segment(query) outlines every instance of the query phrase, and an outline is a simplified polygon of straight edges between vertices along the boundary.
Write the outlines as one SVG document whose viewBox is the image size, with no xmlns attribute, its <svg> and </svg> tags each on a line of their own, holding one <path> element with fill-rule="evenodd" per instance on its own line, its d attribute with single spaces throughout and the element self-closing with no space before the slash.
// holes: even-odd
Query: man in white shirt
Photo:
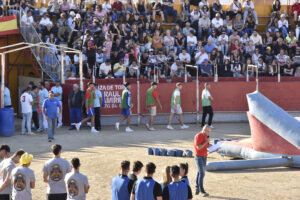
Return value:
<svg viewBox="0 0 300 200">
<path fill-rule="evenodd" d="M 201 65 L 205 59 L 208 59 L 208 54 L 206 52 L 204 46 L 203 48 L 202 46 L 201 51 L 197 52 L 195 56 L 196 64 L 197 65 Z"/>
<path fill-rule="evenodd" d="M 102 9 L 106 11 L 108 13 L 110 13 L 112 8 L 109 2 L 109 0 L 105 0 L 105 1 L 102 5 Z"/>
<path fill-rule="evenodd" d="M 28 135 L 33 135 L 33 133 L 31 131 L 31 127 L 32 111 L 33 99 L 31 95 L 30 96 L 31 88 L 27 87 L 25 91 L 20 98 L 23 119 L 22 120 L 22 130 L 21 134 L 24 135 L 26 131 L 24 130 L 28 129 L 27 130 Z"/>
<path fill-rule="evenodd" d="M 219 32 L 220 34 L 222 27 L 223 29 L 223 19 L 221 18 L 219 13 L 217 13 L 215 18 L 213 18 L 211 25 L 213 30 L 215 30 Z"/>
<path fill-rule="evenodd" d="M 197 38 L 194 34 L 194 31 L 190 31 L 190 33 L 187 37 L 187 50 L 190 55 L 194 55 L 193 54 L 196 48 L 197 42 Z"/>
<path fill-rule="evenodd" d="M 262 41 L 262 37 L 258 34 L 257 30 L 254 30 L 253 34 L 250 36 L 250 40 L 252 40 L 255 46 L 255 47 L 260 49 L 260 52 L 262 52 L 263 47 L 262 43 L 263 45 Z"/>
<path fill-rule="evenodd" d="M 227 56 L 228 49 L 228 45 L 229 47 L 228 42 L 228 35 L 227 37 L 226 32 L 227 31 L 223 30 L 221 35 L 218 37 L 218 41 L 221 47 L 222 54 L 225 56 L 226 54 Z"/>
<path fill-rule="evenodd" d="M 21 24 L 24 26 L 28 26 L 34 24 L 34 22 L 31 11 L 29 10 L 28 9 L 27 13 L 22 16 L 21 20 Z"/>
<path fill-rule="evenodd" d="M 71 30 L 72 30 L 73 26 L 73 22 L 76 15 L 74 11 L 71 11 L 70 13 L 70 17 L 68 19 L 68 25 Z"/>
<path fill-rule="evenodd" d="M 56 81 L 56 85 L 51 88 L 51 90 L 54 94 L 54 97 L 56 97 L 62 106 L 62 96 L 63 90 L 60 84 L 60 81 Z M 58 123 L 57 128 L 58 128 L 62 127 L 63 123 L 62 122 L 62 115 L 63 114 L 59 115 L 58 119 Z M 57 113 L 61 112 L 60 111 L 59 107 L 58 109 L 57 107 Z M 61 109 L 62 111 L 62 108 Z"/>
<path fill-rule="evenodd" d="M 174 62 L 171 66 L 170 74 L 172 78 L 175 77 L 182 77 L 183 71 L 184 71 L 183 66 L 179 59 L 177 57 L 176 62 Z"/>
<path fill-rule="evenodd" d="M 110 60 L 106 60 L 105 62 L 100 65 L 99 76 L 99 77 L 104 78 L 108 75 L 109 72 L 111 72 L 111 64 Z"/>
<path fill-rule="evenodd" d="M 182 53 L 179 54 L 179 59 L 182 63 L 187 64 L 189 64 L 191 60 L 191 58 L 190 54 L 187 53 L 186 49 L 184 49 L 183 48 Z"/>
<path fill-rule="evenodd" d="M 49 19 L 51 18 L 49 18 L 47 13 L 45 13 L 41 19 L 39 24 L 45 27 L 49 26 L 52 27 L 53 25 L 52 21 Z"/>
<path fill-rule="evenodd" d="M 250 0 L 246 0 L 243 5 L 244 9 L 243 18 L 245 24 L 246 20 L 246 19 L 249 14 L 252 14 L 254 17 L 256 21 L 256 24 L 258 24 L 258 19 L 256 11 L 254 9 L 254 5 L 252 1 Z"/>
</svg>

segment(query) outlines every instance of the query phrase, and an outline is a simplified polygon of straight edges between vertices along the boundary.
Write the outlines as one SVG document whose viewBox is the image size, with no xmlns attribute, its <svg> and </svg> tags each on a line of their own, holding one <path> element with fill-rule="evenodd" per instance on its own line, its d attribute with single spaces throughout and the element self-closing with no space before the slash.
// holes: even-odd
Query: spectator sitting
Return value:
<svg viewBox="0 0 300 200">
<path fill-rule="evenodd" d="M 233 23 L 231 18 L 230 15 L 226 15 L 225 21 L 224 19 L 223 22 L 223 28 L 225 28 L 226 32 L 226 33 L 228 36 L 232 34 L 233 34 L 234 30 L 233 32 Z"/>
<path fill-rule="evenodd" d="M 48 18 L 48 14 L 44 14 L 39 23 L 41 25 L 45 27 L 49 25 L 51 28 L 53 25 L 53 24 L 49 17 Z"/>
<path fill-rule="evenodd" d="M 278 22 L 278 27 L 282 33 L 283 37 L 283 38 L 287 38 L 286 37 L 288 34 L 288 29 L 289 25 L 288 21 L 285 17 L 285 14 L 282 14 Z"/>
<path fill-rule="evenodd" d="M 200 8 L 201 9 L 205 6 L 209 7 L 209 3 L 208 0 L 200 0 L 200 1 L 198 5 Z"/>
<path fill-rule="evenodd" d="M 108 75 L 109 72 L 111 72 L 111 63 L 109 59 L 106 59 L 108 60 L 104 60 L 106 61 L 100 65 L 99 76 L 99 77 L 104 78 Z"/>
<path fill-rule="evenodd" d="M 193 54 L 196 48 L 197 42 L 197 38 L 194 34 L 194 31 L 190 31 L 189 35 L 188 35 L 186 40 L 187 44 L 187 50 L 190 55 L 194 55 Z"/>
<path fill-rule="evenodd" d="M 208 40 L 207 44 L 205 46 L 205 50 L 209 55 L 215 47 L 215 46 L 212 42 L 211 40 Z"/>
<path fill-rule="evenodd" d="M 260 49 L 256 48 L 254 54 L 252 56 L 252 63 L 255 65 L 257 65 L 260 57 L 261 57 L 261 53 L 260 55 L 259 50 Z"/>
<path fill-rule="evenodd" d="M 187 53 L 186 49 L 184 49 L 183 48 L 182 53 L 179 54 L 179 58 L 180 62 L 184 64 L 185 65 L 186 64 L 190 64 L 191 60 L 191 58 L 190 54 Z"/>
<path fill-rule="evenodd" d="M 212 67 L 210 63 L 209 65 L 208 59 L 204 59 L 203 63 L 199 66 L 199 70 L 200 74 L 198 75 L 201 75 L 203 77 L 212 77 L 213 73 L 212 72 Z"/>
<path fill-rule="evenodd" d="M 128 73 L 127 74 L 126 78 L 137 78 L 137 76 L 134 69 L 132 68 L 130 68 Z"/>
<path fill-rule="evenodd" d="M 179 17 L 179 19 L 177 23 L 181 26 L 179 27 L 184 27 L 186 23 L 190 21 L 189 15 L 188 17 L 185 12 L 182 12 Z"/>
<path fill-rule="evenodd" d="M 191 25 L 190 22 L 188 22 L 184 25 L 186 26 L 183 28 L 183 34 L 186 38 L 190 33 L 191 31 L 195 31 L 194 32 L 196 31 L 189 25 Z"/>
<path fill-rule="evenodd" d="M 165 0 L 161 1 L 163 2 L 163 11 L 165 19 L 165 23 L 168 23 L 168 16 L 172 16 L 172 22 L 174 23 L 176 22 L 177 14 L 177 9 L 176 11 L 173 7 L 173 0 Z"/>
<path fill-rule="evenodd" d="M 288 49 L 287 45 L 285 44 L 283 39 L 281 38 L 279 38 L 278 41 L 274 46 L 274 51 L 275 55 L 280 53 L 281 50 L 287 51 Z"/>
<path fill-rule="evenodd" d="M 185 39 L 182 34 L 181 32 L 178 32 L 176 37 L 175 40 L 175 50 L 177 55 L 181 53 L 184 47 L 185 43 Z"/>
<path fill-rule="evenodd" d="M 72 71 L 69 77 L 67 77 L 67 80 L 76 80 L 77 78 L 76 77 L 76 73 Z"/>
<path fill-rule="evenodd" d="M 178 57 L 175 62 L 171 65 L 171 69 L 170 72 L 171 78 L 178 77 L 182 77 L 184 72 L 184 68 L 182 64 L 179 59 Z"/>
<path fill-rule="evenodd" d="M 270 18 L 267 23 L 267 31 L 273 34 L 277 32 L 278 31 L 280 30 L 276 27 L 278 27 L 278 17 L 277 19 L 276 15 L 272 14 L 270 17 Z"/>
<path fill-rule="evenodd" d="M 114 77 L 110 71 L 105 78 L 106 79 L 114 79 Z"/>
<path fill-rule="evenodd" d="M 208 15 L 206 16 L 210 18 L 210 14 L 209 7 L 205 5 L 200 9 L 201 16 L 203 16 L 204 14 Z"/>
<path fill-rule="evenodd" d="M 214 2 L 211 9 L 211 16 L 213 19 L 218 12 L 221 16 L 222 17 L 224 17 L 224 11 L 222 9 L 222 5 L 220 4 L 220 0 L 215 0 L 215 4 Z"/>
<path fill-rule="evenodd" d="M 203 63 L 206 58 L 208 61 L 208 54 L 206 52 L 204 47 L 201 47 L 201 50 L 196 53 L 195 57 L 196 65 L 199 66 Z"/>
<path fill-rule="evenodd" d="M 238 14 L 235 19 L 234 21 L 233 28 L 234 26 L 234 30 L 236 30 L 238 32 L 239 36 L 242 36 L 243 32 L 242 32 L 244 28 L 244 23 L 242 19 L 240 14 Z"/>
<path fill-rule="evenodd" d="M 129 71 L 132 70 L 134 71 L 135 76 L 139 77 L 140 75 L 140 67 L 137 62 L 136 60 L 133 60 L 131 65 L 129 67 Z"/>
<path fill-rule="evenodd" d="M 235 62 L 231 64 L 231 70 L 233 74 L 234 77 L 240 77 L 244 76 L 242 74 L 242 69 L 240 63 L 235 61 Z"/>
<path fill-rule="evenodd" d="M 228 51 L 228 46 L 229 48 L 228 41 L 228 35 L 227 37 L 226 32 L 227 31 L 223 30 L 221 35 L 218 37 L 218 41 L 220 45 L 222 54 L 225 56 L 227 55 Z"/>
<path fill-rule="evenodd" d="M 252 40 L 255 46 L 255 47 L 260 49 L 260 52 L 263 52 L 262 48 L 263 49 L 262 37 L 258 34 L 257 30 L 254 30 L 253 34 L 250 36 L 250 40 Z"/>
<path fill-rule="evenodd" d="M 208 18 L 206 14 L 205 14 L 199 19 L 198 26 L 198 38 L 201 39 L 203 35 L 204 42 L 207 38 L 211 33 L 210 27 L 211 25 L 210 19 Z"/>
<path fill-rule="evenodd" d="M 121 57 L 120 61 L 113 66 L 113 71 L 114 75 L 116 78 L 120 78 L 123 77 L 123 76 L 126 71 L 126 66 L 124 64 L 124 59 L 122 58 Z"/>
<path fill-rule="evenodd" d="M 251 14 L 252 15 L 254 16 L 255 20 L 255 24 L 258 24 L 258 20 L 256 12 L 254 9 L 254 5 L 252 1 L 250 0 L 246 0 L 243 5 L 244 9 L 244 14 L 243 19 L 244 17 L 244 23 L 246 22 L 247 16 Z"/>
<path fill-rule="evenodd" d="M 292 58 L 296 52 L 297 44 L 297 40 L 295 36 L 294 37 L 294 32 L 292 31 L 291 30 L 286 38 L 286 42 L 288 46 L 288 51 L 290 56 L 291 55 Z"/>
<path fill-rule="evenodd" d="M 280 0 L 274 0 L 272 7 L 272 15 L 276 16 L 280 16 L 281 12 L 280 13 L 281 7 L 281 5 Z"/>
<path fill-rule="evenodd" d="M 294 69 L 292 65 L 292 63 L 290 59 L 288 59 L 287 62 L 283 67 L 283 74 L 281 75 L 286 76 L 294 76 Z"/>
<path fill-rule="evenodd" d="M 250 37 L 256 28 L 256 25 L 253 17 L 250 13 L 247 17 L 244 27 L 244 32 L 247 32 L 249 37 Z"/>
<path fill-rule="evenodd" d="M 241 39 L 239 35 L 238 36 L 238 31 L 236 30 L 234 30 L 233 34 L 229 36 L 229 42 L 230 44 L 234 44 L 234 43 L 236 40 L 241 41 Z"/>
<path fill-rule="evenodd" d="M 286 55 L 284 50 L 282 49 L 281 49 L 279 54 L 276 56 L 277 62 L 279 66 L 281 69 L 280 73 L 282 73 L 283 69 L 282 71 L 282 66 L 283 68 L 285 64 L 286 65 L 288 60 L 290 59 L 289 56 Z"/>
<path fill-rule="evenodd" d="M 248 34 L 249 33 L 245 32 L 242 37 L 241 40 L 242 45 L 245 47 L 247 46 L 250 40 L 248 36 Z"/>
<path fill-rule="evenodd" d="M 61 12 L 68 13 L 69 13 L 70 9 L 70 5 L 67 0 L 63 0 L 60 6 Z"/>
<path fill-rule="evenodd" d="M 122 2 L 118 0 L 114 0 L 114 1 L 111 7 L 112 7 L 112 9 L 116 12 L 117 16 L 117 20 L 119 20 L 120 14 L 124 20 L 126 15 L 125 8 Z"/>
<path fill-rule="evenodd" d="M 96 10 L 94 12 L 95 17 L 99 20 L 102 21 L 100 20 L 104 20 L 103 19 L 106 15 L 107 14 L 105 10 L 103 9 L 101 5 L 97 5 L 96 8 Z"/>
<path fill-rule="evenodd" d="M 266 73 L 267 67 L 266 69 L 266 64 L 264 62 L 262 57 L 259 57 L 257 65 L 259 76 L 264 76 Z"/>
<path fill-rule="evenodd" d="M 165 20 L 165 16 L 163 10 L 162 3 L 161 5 L 160 0 L 154 0 L 156 1 L 152 3 L 153 18 L 154 22 L 156 20 L 155 17 L 156 15 L 160 15 L 162 19 L 163 23 Z"/>
<path fill-rule="evenodd" d="M 102 9 L 106 11 L 106 13 L 110 14 L 112 9 L 112 7 L 109 2 L 109 0 L 105 0 L 103 4 L 102 5 Z"/>
<path fill-rule="evenodd" d="M 191 23 L 195 30 L 197 27 L 197 23 L 199 20 L 201 15 L 197 7 L 195 7 L 191 13 L 190 16 Z"/>
<path fill-rule="evenodd" d="M 174 39 L 171 35 L 171 31 L 169 30 L 166 31 L 166 36 L 164 36 L 163 41 L 164 47 L 166 51 L 167 55 L 168 54 L 170 49 L 173 48 L 174 44 Z"/>
<path fill-rule="evenodd" d="M 242 6 L 240 2 L 237 0 L 232 0 L 234 1 L 230 4 L 229 8 L 229 12 L 231 16 L 231 18 L 234 18 L 237 14 L 241 14 L 242 10 Z"/>
<path fill-rule="evenodd" d="M 212 29 L 218 32 L 218 34 L 219 32 L 220 34 L 223 27 L 223 19 L 221 18 L 219 13 L 217 13 L 215 18 L 213 18 L 211 25 Z"/>
<path fill-rule="evenodd" d="M 26 14 L 23 15 L 21 19 L 21 24 L 24 26 L 29 26 L 33 24 L 34 24 L 34 22 L 31 11 L 29 9 L 26 13 Z"/>
<path fill-rule="evenodd" d="M 188 0 L 184 0 L 184 3 L 182 5 L 182 13 L 185 13 L 186 16 L 189 17 L 191 12 L 190 9 L 190 1 Z"/>
<path fill-rule="evenodd" d="M 266 46 L 266 51 L 264 55 L 263 54 L 263 59 L 266 64 L 268 65 L 273 64 L 274 58 L 275 58 L 273 52 L 272 54 L 271 48 L 269 45 L 267 48 Z"/>
</svg>

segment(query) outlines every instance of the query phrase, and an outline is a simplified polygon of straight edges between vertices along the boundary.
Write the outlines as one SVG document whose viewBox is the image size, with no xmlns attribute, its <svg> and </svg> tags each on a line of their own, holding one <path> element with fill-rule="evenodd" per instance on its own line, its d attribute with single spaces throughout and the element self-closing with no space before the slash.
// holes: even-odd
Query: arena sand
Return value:
<svg viewBox="0 0 300 200">
<path fill-rule="evenodd" d="M 169 149 L 188 149 L 193 150 L 193 137 L 199 130 L 199 125 L 193 124 L 188 130 L 180 130 L 178 125 L 175 125 L 176 130 L 172 131 L 166 129 L 165 126 L 155 126 L 159 130 L 152 132 L 146 131 L 144 126 L 137 127 L 133 126 L 134 133 L 117 132 L 113 127 L 103 127 L 103 131 L 98 135 L 91 134 L 88 128 L 84 128 L 81 132 L 71 131 L 66 127 L 57 130 L 54 142 L 48 144 L 46 134 L 39 134 L 35 136 L 20 136 L 17 128 L 16 135 L 8 138 L 0 137 L 0 143 L 7 143 L 12 147 L 12 151 L 22 148 L 26 151 L 32 153 L 34 157 L 31 167 L 35 172 L 36 178 L 36 188 L 32 191 L 34 200 L 41 200 L 46 198 L 46 185 L 42 179 L 42 169 L 45 161 L 53 156 L 49 153 L 51 144 L 58 143 L 63 146 L 63 152 L 62 157 L 69 160 L 74 157 L 79 157 L 81 161 L 81 172 L 88 176 L 89 182 L 91 187 L 86 199 L 91 200 L 111 200 L 110 184 L 112 177 L 119 173 L 119 166 L 121 161 L 126 159 L 131 161 L 140 160 L 144 163 L 153 162 L 157 165 L 157 170 L 155 174 L 154 179 L 160 182 L 162 178 L 162 172 L 165 166 L 177 164 L 184 162 L 189 163 L 190 171 L 188 176 L 194 193 L 195 179 L 197 170 L 193 158 L 181 158 L 169 157 L 147 156 L 147 147 L 161 147 Z M 300 199 L 300 170 L 288 168 L 273 168 L 271 169 L 247 170 L 207 173 L 205 179 L 205 188 L 210 195 L 207 199 L 265 200 L 263 199 L 276 200 L 288 199 L 295 200 Z M 228 123 L 224 124 L 216 124 L 211 134 L 212 140 L 216 138 L 222 138 L 239 139 L 249 137 L 250 130 L 248 123 Z M 216 153 L 208 155 L 208 161 L 228 160 L 229 158 L 222 157 Z M 205 199 L 194 195 L 194 199 Z M 123 125 L 121 131 L 125 130 Z M 143 176 L 144 172 L 140 175 Z"/>
</svg>

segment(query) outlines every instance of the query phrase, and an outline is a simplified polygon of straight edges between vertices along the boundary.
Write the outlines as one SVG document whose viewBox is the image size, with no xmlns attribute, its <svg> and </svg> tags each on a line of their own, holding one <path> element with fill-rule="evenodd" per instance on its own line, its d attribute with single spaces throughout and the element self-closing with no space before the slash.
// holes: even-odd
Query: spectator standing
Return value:
<svg viewBox="0 0 300 200">
<path fill-rule="evenodd" d="M 10 92 L 9 88 L 5 86 L 4 91 L 4 107 L 7 108 L 11 108 L 12 106 Z"/>
<path fill-rule="evenodd" d="M 67 198 L 68 200 L 72 200 L 77 199 L 84 200 L 86 199 L 86 195 L 88 192 L 90 187 L 89 185 L 87 176 L 81 174 L 79 170 L 81 165 L 80 162 L 81 161 L 77 158 L 73 158 L 71 161 L 72 168 L 72 172 L 71 172 L 67 174 L 66 175 L 64 180 L 66 185 L 67 191 Z"/>
<path fill-rule="evenodd" d="M 47 191 L 47 200 L 66 200 L 67 198 L 67 194 L 65 185 L 64 180 L 67 173 L 71 172 L 71 167 L 68 161 L 62 158 L 61 157 L 62 150 L 62 146 L 58 144 L 54 144 L 51 149 L 53 154 L 53 158 L 47 161 L 44 166 L 43 169 L 43 178 L 44 182 L 48 184 Z"/>
<path fill-rule="evenodd" d="M 125 88 L 122 93 L 121 105 L 122 111 L 122 118 L 117 122 L 116 122 L 115 126 L 118 131 L 119 129 L 119 125 L 125 120 L 127 120 L 126 127 L 125 131 L 128 132 L 133 132 L 133 131 L 130 127 L 131 110 L 133 106 L 131 99 L 131 91 L 130 93 L 131 84 L 128 82 L 126 82 L 124 86 L 125 86 Z"/>
<path fill-rule="evenodd" d="M 180 170 L 179 166 L 175 165 L 171 167 L 171 173 L 172 179 L 173 181 L 165 187 L 164 186 L 163 193 L 163 199 L 166 200 L 171 200 L 176 199 L 187 200 L 185 199 L 191 200 L 193 197 L 191 189 L 189 185 L 188 184 L 181 181 L 180 180 Z"/>
<path fill-rule="evenodd" d="M 4 159 L 11 157 L 10 156 L 10 147 L 6 144 L 1 144 L 0 147 L 0 165 L 1 163 Z"/>
<path fill-rule="evenodd" d="M 45 100 L 48 98 L 48 92 L 46 88 L 45 89 L 45 84 L 44 82 L 40 82 L 38 95 L 39 101 L 39 105 L 41 109 L 43 110 Z M 45 116 L 43 112 L 43 111 L 40 112 L 42 113 L 38 113 L 39 123 L 39 127 L 38 132 L 40 132 L 47 129 L 48 128 L 48 124 Z"/>
<path fill-rule="evenodd" d="M 158 103 L 160 107 L 161 110 L 162 108 L 162 106 L 159 100 L 157 90 L 156 92 L 157 86 L 158 84 L 156 82 L 152 82 L 151 85 L 151 87 L 147 90 L 146 99 L 146 105 L 149 110 L 150 114 L 150 117 L 148 123 L 146 123 L 146 126 L 148 130 L 152 131 L 156 130 L 153 127 L 154 118 L 156 115 L 157 109 L 156 104 Z"/>
<path fill-rule="evenodd" d="M 202 110 L 203 108 L 202 122 L 201 127 L 204 127 L 207 114 L 209 114 L 209 116 L 208 125 L 211 127 L 209 128 L 213 128 L 212 124 L 213 114 L 213 109 L 211 103 L 211 102 L 213 99 L 213 98 L 210 93 L 210 83 L 206 82 L 204 85 L 204 88 L 202 92 Z"/>
<path fill-rule="evenodd" d="M 112 196 L 112 200 L 128 200 L 130 199 L 130 195 L 132 190 L 134 181 L 127 177 L 130 170 L 130 162 L 126 160 L 121 162 L 121 173 L 113 178 L 112 180 L 111 187 Z"/>
<path fill-rule="evenodd" d="M 176 82 L 176 89 L 173 91 L 171 99 L 171 112 L 168 123 L 167 128 L 167 129 L 171 130 L 175 129 L 171 126 L 172 120 L 175 114 L 179 115 L 179 120 L 181 127 L 181 129 L 186 129 L 190 127 L 186 125 L 185 125 L 183 121 L 183 114 L 181 106 L 181 97 L 180 92 L 182 89 L 182 83 L 178 82 L 177 84 Z"/>
<path fill-rule="evenodd" d="M 82 108 L 84 104 L 84 96 L 83 92 L 79 89 L 79 85 L 78 84 L 74 84 L 73 86 L 73 90 L 71 91 L 69 95 L 68 102 L 70 113 L 70 118 L 71 126 L 69 130 L 73 130 L 76 129 L 75 124 L 81 122 L 82 118 Z M 76 117 L 76 121 L 75 119 Z"/>
<path fill-rule="evenodd" d="M 27 129 L 28 136 L 29 135 L 35 135 L 31 132 L 31 128 L 32 112 L 33 99 L 32 96 L 30 95 L 31 91 L 31 90 L 28 86 L 25 91 L 20 98 L 21 105 L 22 109 L 22 127 L 21 134 L 24 135 Z"/>
<path fill-rule="evenodd" d="M 24 151 L 23 150 L 19 150 L 15 152 L 11 158 L 9 158 L 9 156 L 10 148 L 6 145 L 1 145 L 0 150 L 1 151 L 6 152 L 6 156 L 5 154 L 3 158 L 7 158 L 1 162 L 0 163 L 0 171 L 1 175 L 0 184 L 0 199 L 3 200 L 10 200 L 12 188 L 11 181 L 11 175 L 12 171 L 16 166 L 16 164 L 18 164 L 21 157 L 24 153 Z"/>
<path fill-rule="evenodd" d="M 54 138 L 55 131 L 56 127 L 57 119 L 61 114 L 61 104 L 58 100 L 58 99 L 54 97 L 54 93 L 55 92 L 51 91 L 49 93 L 49 98 L 45 100 L 43 110 L 43 112 L 45 116 L 48 123 L 48 142 L 52 142 L 52 141 Z M 57 112 L 57 109 L 59 109 L 59 112 Z"/>
<path fill-rule="evenodd" d="M 146 175 L 145 177 L 140 179 L 135 183 L 133 187 L 132 194 L 131 198 L 137 200 L 142 200 L 146 199 L 143 197 L 148 197 L 151 199 L 162 200 L 162 190 L 160 184 L 156 182 L 153 178 L 156 168 L 156 166 L 155 164 L 150 162 L 146 166 Z"/>
<path fill-rule="evenodd" d="M 95 129 L 98 131 L 102 130 L 101 129 L 101 108 L 103 104 L 103 98 L 102 93 L 99 89 L 99 88 L 96 83 L 95 86 L 95 96 L 94 103 L 95 119 Z"/>
<path fill-rule="evenodd" d="M 210 195 L 204 190 L 204 183 L 205 169 L 207 161 L 207 148 L 209 147 L 209 143 L 210 141 L 209 136 L 211 129 L 209 125 L 205 125 L 202 130 L 202 131 L 197 134 L 194 138 L 194 142 L 195 160 L 196 164 L 198 171 L 197 170 L 196 183 L 196 195 L 200 195 L 198 194 L 201 193 L 201 196 L 205 197 Z"/>
<path fill-rule="evenodd" d="M 58 124 L 57 128 L 59 128 L 63 125 L 62 120 L 62 99 L 63 89 L 62 89 L 60 81 L 56 81 L 56 85 L 51 88 L 51 90 L 54 94 L 54 97 L 57 98 L 58 102 L 59 101 L 61 105 L 61 111 L 58 107 L 57 109 L 57 113 L 61 112 L 61 115 L 58 116 Z"/>
<path fill-rule="evenodd" d="M 21 166 L 14 168 L 11 173 L 11 182 L 13 183 L 12 192 L 12 200 L 32 200 L 32 196 L 31 189 L 35 189 L 35 178 L 34 171 L 31 169 L 29 167 L 32 161 L 33 157 L 33 155 L 29 154 L 27 152 L 21 155 L 20 162 Z"/>
<path fill-rule="evenodd" d="M 165 23 L 168 23 L 168 16 L 172 16 L 172 22 L 174 23 L 176 22 L 177 14 L 177 9 L 176 11 L 173 7 L 173 0 L 165 0 L 161 1 L 163 2 L 163 11 L 165 19 Z"/>
</svg>

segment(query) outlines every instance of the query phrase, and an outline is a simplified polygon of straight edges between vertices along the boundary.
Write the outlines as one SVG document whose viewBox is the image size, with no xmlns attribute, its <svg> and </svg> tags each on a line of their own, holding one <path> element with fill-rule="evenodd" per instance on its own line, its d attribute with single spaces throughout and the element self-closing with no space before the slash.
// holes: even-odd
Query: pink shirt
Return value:
<svg viewBox="0 0 300 200">
<path fill-rule="evenodd" d="M 68 3 L 66 4 L 61 4 L 61 10 L 64 11 L 68 11 L 70 9 L 70 5 Z"/>
<path fill-rule="evenodd" d="M 102 12 L 94 11 L 95 16 L 100 20 L 104 17 L 106 16 L 106 11 L 104 10 L 100 11 Z"/>
<path fill-rule="evenodd" d="M 106 41 L 105 44 L 106 51 L 104 52 L 105 56 L 110 56 L 112 45 L 112 41 Z"/>
</svg>

